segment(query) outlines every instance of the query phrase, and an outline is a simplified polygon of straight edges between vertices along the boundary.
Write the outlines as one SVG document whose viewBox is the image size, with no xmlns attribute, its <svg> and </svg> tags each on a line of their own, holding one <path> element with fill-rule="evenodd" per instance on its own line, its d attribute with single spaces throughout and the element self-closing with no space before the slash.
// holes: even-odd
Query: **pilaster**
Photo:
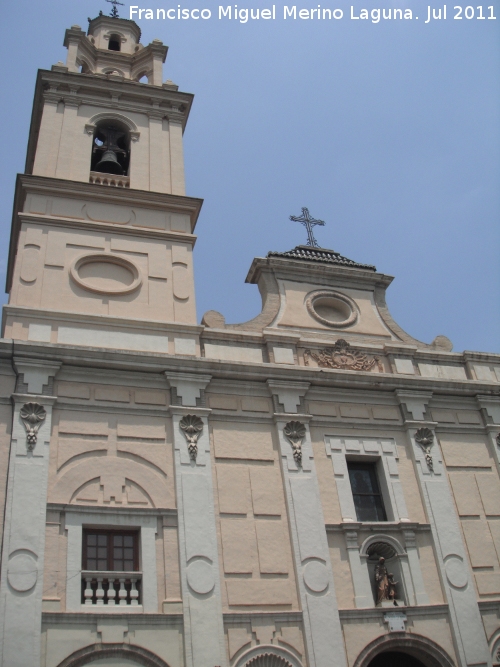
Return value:
<svg viewBox="0 0 500 667">
<path fill-rule="evenodd" d="M 171 168 L 171 193 L 177 195 L 185 195 L 185 187 L 184 164 L 182 136 L 183 132 L 182 125 L 182 121 L 180 115 L 176 113 L 177 109 L 173 107 L 172 110 L 175 113 L 169 113 L 168 117 L 169 125 L 170 150 Z"/>
<path fill-rule="evenodd" d="M 172 417 L 174 445 L 174 458 L 179 529 L 180 564 L 184 619 L 184 636 L 186 667 L 210 667 L 226 665 L 226 656 L 221 599 L 216 527 L 215 521 L 208 417 L 211 411 L 204 407 L 204 390 L 211 378 L 207 376 L 178 373 L 165 373 L 173 394 L 170 409 Z"/>
<path fill-rule="evenodd" d="M 15 665 L 41 665 L 41 623 L 44 563 L 46 511 L 50 439 L 51 435 L 52 409 L 56 397 L 47 395 L 58 367 L 25 361 L 16 364 L 19 373 L 17 390 L 24 392 L 13 394 L 13 424 L 10 453 L 2 562 L 0 610 L 0 667 L 11 667 Z"/>
<path fill-rule="evenodd" d="M 310 415 L 301 414 L 297 411 L 308 388 L 307 383 L 283 383 L 267 381 L 276 407 L 284 406 L 285 412 L 275 412 L 275 423 L 279 442 L 281 464 L 292 539 L 292 544 L 303 616 L 305 641 L 309 667 L 331 667 L 333 658 L 337 667 L 344 667 L 346 660 L 342 631 L 339 617 L 332 570 L 309 429 Z M 288 413 L 287 408 L 292 408 Z"/>
<path fill-rule="evenodd" d="M 64 113 L 61 132 L 61 136 L 57 161 L 56 174 L 56 178 L 67 179 L 72 179 L 73 153 L 75 142 L 77 139 L 77 122 L 78 108 L 82 102 L 76 96 L 76 89 L 72 89 L 70 94 L 64 97 Z M 90 151 L 88 160 L 90 160 Z"/>
<path fill-rule="evenodd" d="M 426 408 L 432 395 L 416 392 L 396 391 L 404 417 L 404 423 L 413 456 L 416 473 L 431 527 L 441 580 L 446 593 L 449 606 L 452 631 L 456 650 L 460 665 L 492 665 L 485 634 L 477 602 L 472 576 L 468 563 L 459 523 L 448 482 L 440 448 L 434 429 L 436 424 L 426 419 Z"/>
<path fill-rule="evenodd" d="M 485 427 L 491 451 L 500 475 L 500 397 L 496 396 L 491 396 L 477 395 L 476 399 L 482 414 Z"/>
<path fill-rule="evenodd" d="M 358 531 L 350 530 L 345 533 L 347 551 L 354 589 L 355 599 L 355 604 L 357 608 L 370 608 L 374 606 L 373 596 L 367 568 L 365 563 L 361 562 L 360 551 L 358 543 Z"/>
</svg>

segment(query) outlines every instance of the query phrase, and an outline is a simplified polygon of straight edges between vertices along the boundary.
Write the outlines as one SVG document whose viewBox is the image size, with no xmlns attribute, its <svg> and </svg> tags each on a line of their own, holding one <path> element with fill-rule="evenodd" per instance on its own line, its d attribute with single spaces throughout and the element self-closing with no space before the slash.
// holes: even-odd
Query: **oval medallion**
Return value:
<svg viewBox="0 0 500 667">
<path fill-rule="evenodd" d="M 208 594 L 213 590 L 215 583 L 213 568 L 210 564 L 202 560 L 197 560 L 190 563 L 187 568 L 187 579 L 189 585 L 193 591 L 201 595 Z"/>
<path fill-rule="evenodd" d="M 120 256 L 103 253 L 96 253 L 77 258 L 71 267 L 70 272 L 71 277 L 78 286 L 90 292 L 106 295 L 123 295 L 128 294 L 138 289 L 142 282 L 138 268 L 130 261 Z"/>
<path fill-rule="evenodd" d="M 32 555 L 25 553 L 21 553 L 16 555 L 9 561 L 7 571 L 8 582 L 13 589 L 19 592 L 26 592 L 32 589 L 36 584 L 38 572 L 37 567 L 37 563 Z"/>
</svg>

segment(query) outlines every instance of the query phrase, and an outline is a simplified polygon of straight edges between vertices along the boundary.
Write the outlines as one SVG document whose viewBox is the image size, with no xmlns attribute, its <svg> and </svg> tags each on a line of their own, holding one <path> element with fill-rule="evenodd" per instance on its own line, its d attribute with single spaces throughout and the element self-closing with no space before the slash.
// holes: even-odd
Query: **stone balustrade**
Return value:
<svg viewBox="0 0 500 667">
<path fill-rule="evenodd" d="M 124 606 L 128 605 L 133 606 L 141 604 L 140 592 L 142 577 L 142 572 L 120 572 L 94 571 L 82 571 L 82 602 L 86 605 L 106 605 L 110 606 L 117 605 Z"/>
<path fill-rule="evenodd" d="M 113 187 L 130 188 L 130 178 L 127 176 L 122 176 L 91 171 L 89 177 L 89 182 L 91 183 L 109 186 Z"/>
</svg>

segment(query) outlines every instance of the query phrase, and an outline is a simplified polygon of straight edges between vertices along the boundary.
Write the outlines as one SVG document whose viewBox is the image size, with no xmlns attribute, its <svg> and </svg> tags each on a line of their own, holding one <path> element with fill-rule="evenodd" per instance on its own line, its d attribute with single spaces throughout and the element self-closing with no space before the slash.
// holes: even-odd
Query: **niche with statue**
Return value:
<svg viewBox="0 0 500 667">
<path fill-rule="evenodd" d="M 390 544 L 381 540 L 380 542 L 373 542 L 366 550 L 366 559 L 375 605 L 382 608 L 389 607 L 406 606 L 405 588 L 403 578 L 403 573 L 399 556 L 395 548 Z"/>
</svg>

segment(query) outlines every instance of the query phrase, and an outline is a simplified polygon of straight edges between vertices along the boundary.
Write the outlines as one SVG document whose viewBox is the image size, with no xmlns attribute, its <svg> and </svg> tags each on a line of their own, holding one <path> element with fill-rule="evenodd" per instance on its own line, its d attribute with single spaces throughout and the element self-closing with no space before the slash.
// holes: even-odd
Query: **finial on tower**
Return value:
<svg viewBox="0 0 500 667">
<path fill-rule="evenodd" d="M 116 6 L 119 5 L 124 6 L 124 3 L 122 3 L 117 0 L 105 0 L 108 2 L 112 4 L 113 5 L 112 9 L 110 13 L 110 16 L 114 18 L 119 18 L 119 16 L 118 11 Z"/>
<path fill-rule="evenodd" d="M 308 239 L 307 244 L 309 246 L 316 247 L 320 247 L 313 234 L 312 228 L 317 225 L 322 226 L 326 225 L 324 221 L 315 219 L 311 217 L 308 208 L 302 208 L 302 216 L 290 216 L 290 220 L 300 222 L 306 227 Z"/>
</svg>

